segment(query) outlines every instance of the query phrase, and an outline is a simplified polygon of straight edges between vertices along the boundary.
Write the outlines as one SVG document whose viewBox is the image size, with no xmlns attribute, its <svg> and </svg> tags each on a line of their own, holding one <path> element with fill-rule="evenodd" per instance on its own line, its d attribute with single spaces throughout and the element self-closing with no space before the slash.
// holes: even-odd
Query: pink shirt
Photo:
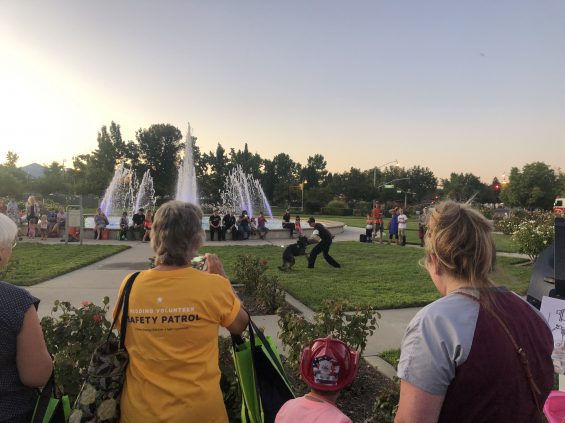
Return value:
<svg viewBox="0 0 565 423">
<path fill-rule="evenodd" d="M 286 402 L 281 408 L 275 418 L 275 423 L 295 423 L 299 422 L 310 423 L 352 423 L 352 421 L 335 406 L 330 403 L 311 400 L 303 396 Z"/>
</svg>

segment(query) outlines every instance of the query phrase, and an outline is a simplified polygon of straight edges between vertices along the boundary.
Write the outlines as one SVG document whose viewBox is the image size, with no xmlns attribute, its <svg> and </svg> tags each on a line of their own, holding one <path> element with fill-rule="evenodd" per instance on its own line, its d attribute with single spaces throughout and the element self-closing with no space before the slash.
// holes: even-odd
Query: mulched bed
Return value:
<svg viewBox="0 0 565 423">
<path fill-rule="evenodd" d="M 255 297 L 250 295 L 246 295 L 245 287 L 240 287 L 236 286 L 234 288 L 236 292 L 243 304 L 245 308 L 251 316 L 274 314 L 267 310 L 265 306 L 255 299 Z"/>
<path fill-rule="evenodd" d="M 358 374 L 352 386 L 343 390 L 340 395 L 337 402 L 339 409 L 351 418 L 354 423 L 361 423 L 373 416 L 373 408 L 378 397 L 389 395 L 398 389 L 397 384 L 377 371 L 362 358 L 360 364 Z M 295 390 L 296 396 L 302 396 L 308 392 L 308 387 L 295 375 L 290 367 L 285 363 L 286 372 Z"/>
</svg>

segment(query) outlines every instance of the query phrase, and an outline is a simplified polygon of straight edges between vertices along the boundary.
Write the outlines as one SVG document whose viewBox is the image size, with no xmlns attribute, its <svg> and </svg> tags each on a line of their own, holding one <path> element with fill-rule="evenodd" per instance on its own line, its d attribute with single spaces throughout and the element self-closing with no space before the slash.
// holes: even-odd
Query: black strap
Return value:
<svg viewBox="0 0 565 423">
<path fill-rule="evenodd" d="M 128 313 L 129 307 L 129 297 L 131 292 L 132 286 L 136 278 L 141 272 L 134 272 L 130 277 L 126 283 L 123 290 L 121 295 L 118 301 L 116 312 L 111 326 L 108 335 L 108 339 L 115 325 L 117 318 L 121 312 L 120 325 L 120 340 L 119 347 L 120 349 L 125 347 L 125 338 L 127 326 Z"/>
<path fill-rule="evenodd" d="M 42 423 L 50 401 L 54 394 L 55 390 L 55 386 L 54 369 L 48 381 L 41 391 L 37 400 L 33 416 L 33 423 Z"/>
<path fill-rule="evenodd" d="M 255 342 L 253 332 L 255 332 L 263 345 L 265 349 L 270 356 L 272 361 L 277 368 L 279 373 L 288 385 L 290 385 L 285 372 L 279 360 L 280 360 L 278 356 L 272 349 L 268 341 L 262 332 L 249 317 L 249 323 L 250 341 L 252 346 L 255 347 Z"/>
<path fill-rule="evenodd" d="M 518 345 L 509 328 L 495 311 L 485 307 L 483 308 L 495 318 L 506 334 L 518 356 L 520 362 L 525 372 L 526 378 L 528 381 L 531 393 L 537 409 L 540 414 L 543 412 L 539 402 L 538 396 L 541 392 L 534 380 L 533 375 L 528 360 L 526 352 Z M 457 292 L 455 293 L 469 298 L 478 303 L 481 307 L 481 301 L 472 295 L 464 292 Z"/>
</svg>

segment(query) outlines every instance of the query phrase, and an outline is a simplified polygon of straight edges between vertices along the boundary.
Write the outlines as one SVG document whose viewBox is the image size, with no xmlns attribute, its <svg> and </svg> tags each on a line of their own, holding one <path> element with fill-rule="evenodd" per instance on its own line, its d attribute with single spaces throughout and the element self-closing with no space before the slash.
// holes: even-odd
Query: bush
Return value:
<svg viewBox="0 0 565 423">
<path fill-rule="evenodd" d="M 102 342 L 103 337 L 107 335 L 111 324 L 106 318 L 109 306 L 109 298 L 104 296 L 102 308 L 84 300 L 82 306 L 77 308 L 66 301 L 55 300 L 52 313 L 61 313 L 58 317 L 46 316 L 42 318 L 41 323 L 48 350 L 53 357 L 57 382 L 62 392 L 68 395 L 73 403 L 86 376 L 86 372 L 94 349 Z M 111 337 L 116 337 L 112 332 Z"/>
<path fill-rule="evenodd" d="M 325 206 L 328 208 L 334 208 L 338 209 L 347 208 L 348 206 L 345 201 L 339 200 L 332 200 Z"/>
<path fill-rule="evenodd" d="M 298 373 L 300 357 L 303 348 L 315 339 L 330 336 L 340 339 L 351 347 L 362 353 L 366 347 L 368 337 L 372 335 L 377 326 L 377 321 L 380 317 L 379 313 L 365 307 L 356 307 L 347 301 L 340 302 L 333 300 L 326 300 L 319 311 L 315 313 L 313 322 L 309 322 L 302 316 L 290 309 L 279 309 L 279 319 L 278 323 L 281 330 L 280 338 L 288 351 L 288 361 Z M 355 311 L 346 313 L 347 309 Z"/>
<path fill-rule="evenodd" d="M 517 243 L 520 253 L 527 254 L 533 264 L 536 260 L 539 254 L 553 242 L 554 236 L 554 218 L 552 214 L 548 212 L 539 211 L 530 213 L 530 218 L 518 224 L 511 238 Z"/>
<path fill-rule="evenodd" d="M 267 260 L 251 255 L 239 255 L 236 260 L 236 264 L 234 269 L 235 279 L 236 282 L 245 285 L 245 295 L 252 297 L 252 300 L 268 314 L 275 313 L 285 302 L 285 296 L 284 292 L 279 286 L 279 282 L 277 277 L 268 275 L 266 273 L 268 263 Z"/>
<path fill-rule="evenodd" d="M 366 419 L 364 423 L 393 423 L 398 409 L 399 398 L 400 394 L 400 386 L 397 382 L 395 389 L 391 392 L 385 394 L 378 397 L 373 409 L 373 414 L 370 418 Z"/>
<path fill-rule="evenodd" d="M 321 201 L 313 200 L 311 201 L 309 200 L 304 202 L 304 211 L 307 213 L 319 213 L 322 207 L 322 203 Z"/>
<path fill-rule="evenodd" d="M 326 215 L 345 216 L 352 216 L 353 214 L 353 209 L 347 208 L 336 208 L 324 207 L 321 209 L 321 213 Z"/>
</svg>

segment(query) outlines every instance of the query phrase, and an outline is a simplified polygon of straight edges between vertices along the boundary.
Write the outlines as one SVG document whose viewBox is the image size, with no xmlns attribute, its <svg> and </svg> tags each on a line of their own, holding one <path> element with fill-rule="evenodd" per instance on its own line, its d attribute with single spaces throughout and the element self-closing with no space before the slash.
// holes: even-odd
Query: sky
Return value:
<svg viewBox="0 0 565 423">
<path fill-rule="evenodd" d="M 370 169 L 395 160 L 407 168 L 417 165 L 430 168 L 438 177 L 447 178 L 451 172 L 473 173 L 486 182 L 534 161 L 543 161 L 557 170 L 565 168 L 565 3 L 561 0 L 480 0 L 262 1 L 239 1 L 53 0 L 0 0 L 0 163 L 9 150 L 20 156 L 18 164 L 64 162 L 69 167 L 73 156 L 94 151 L 99 128 L 114 121 L 121 126 L 124 139 L 134 141 L 136 130 L 158 123 L 171 123 L 185 133 L 189 121 L 202 152 L 215 151 L 218 142 L 225 148 L 243 149 L 244 143 L 266 159 L 283 152 L 304 165 L 313 154 L 323 154 L 329 171 L 340 172 L 351 168 Z"/>
</svg>

